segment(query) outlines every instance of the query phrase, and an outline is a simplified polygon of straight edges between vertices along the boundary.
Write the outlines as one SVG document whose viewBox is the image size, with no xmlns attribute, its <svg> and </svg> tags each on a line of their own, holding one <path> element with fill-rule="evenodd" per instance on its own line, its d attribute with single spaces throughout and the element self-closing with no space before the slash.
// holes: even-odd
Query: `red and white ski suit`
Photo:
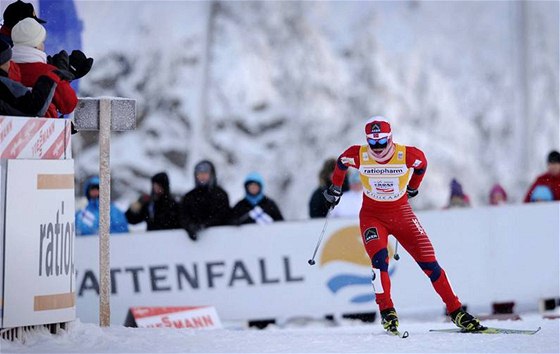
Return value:
<svg viewBox="0 0 560 354">
<path fill-rule="evenodd" d="M 348 167 L 353 167 L 359 170 L 364 192 L 362 205 L 359 217 L 363 244 L 372 262 L 373 272 L 373 284 L 377 303 L 381 311 L 393 307 L 390 290 L 391 285 L 388 270 L 388 235 L 392 234 L 419 265 L 430 279 L 434 288 L 445 304 L 449 313 L 461 308 L 461 304 L 450 285 L 445 272 L 438 264 L 433 247 L 426 233 L 408 203 L 407 186 L 415 190 L 419 187 L 427 167 L 427 161 L 423 152 L 414 147 L 395 144 L 394 155 L 384 163 L 377 162 L 368 151 L 368 146 L 351 146 L 338 158 L 332 180 L 334 185 L 341 187 Z"/>
</svg>

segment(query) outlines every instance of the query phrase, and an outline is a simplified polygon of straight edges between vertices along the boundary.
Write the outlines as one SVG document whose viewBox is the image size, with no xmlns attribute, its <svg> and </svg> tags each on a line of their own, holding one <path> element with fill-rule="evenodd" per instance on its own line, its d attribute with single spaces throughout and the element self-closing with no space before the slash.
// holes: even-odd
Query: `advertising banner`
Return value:
<svg viewBox="0 0 560 354">
<path fill-rule="evenodd" d="M 6 195 L 5 216 L 3 326 L 7 328 L 30 325 L 70 321 L 75 319 L 74 243 L 75 235 L 74 208 L 74 171 L 73 160 L 8 160 L 6 175 Z"/>
<path fill-rule="evenodd" d="M 47 159 L 51 160 L 71 158 L 71 131 L 70 120 L 64 119 L 30 118 L 20 117 L 0 116 L 0 159 Z"/>
<path fill-rule="evenodd" d="M 215 308 L 211 306 L 202 306 L 200 307 L 134 307 L 130 309 L 130 314 L 134 320 L 136 327 L 146 328 L 153 327 L 182 328 L 189 329 L 218 329 L 222 328 L 221 322 Z"/>
<path fill-rule="evenodd" d="M 313 266 L 308 264 L 323 226 L 324 218 L 297 222 L 279 222 L 268 225 L 253 225 L 217 227 L 202 231 L 197 241 L 192 241 L 183 230 L 177 230 L 111 235 L 111 323 L 122 325 L 130 306 L 214 306 L 222 320 L 278 320 L 300 317 L 322 318 L 327 315 L 339 316 L 349 314 L 370 313 L 378 310 L 373 295 L 371 263 L 364 250 L 357 219 L 331 219 Z M 439 261 L 461 301 L 476 311 L 491 312 L 491 303 L 495 301 L 515 301 L 519 304 L 532 304 L 536 308 L 540 297 L 558 297 L 559 281 L 559 203 L 539 204 L 421 212 L 417 213 L 418 219 L 432 240 Z M 393 260 L 394 239 L 389 237 L 389 272 L 392 283 L 392 298 L 400 313 L 426 311 L 444 315 L 444 306 L 427 276 L 400 245 L 399 249 L 400 261 Z M 82 322 L 97 322 L 99 317 L 98 237 L 86 236 L 76 239 L 77 295 L 77 313 Z M 528 257 L 532 260 L 530 268 L 521 265 Z M 539 257 L 531 257 L 536 246 L 539 250 Z M 534 276 L 534 269 L 540 269 L 538 277 Z"/>
</svg>

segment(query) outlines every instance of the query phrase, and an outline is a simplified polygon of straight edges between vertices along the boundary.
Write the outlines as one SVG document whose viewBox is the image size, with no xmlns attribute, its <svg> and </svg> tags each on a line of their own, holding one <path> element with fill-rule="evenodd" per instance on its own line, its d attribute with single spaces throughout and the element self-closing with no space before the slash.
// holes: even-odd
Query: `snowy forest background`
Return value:
<svg viewBox="0 0 560 354">
<path fill-rule="evenodd" d="M 266 182 L 265 193 L 277 201 L 287 219 L 306 219 L 308 199 L 318 183 L 317 175 L 325 158 L 335 157 L 352 144 L 363 143 L 363 124 L 372 115 L 385 115 L 393 124 L 395 141 L 423 149 L 430 163 L 419 197 L 412 203 L 416 209 L 442 208 L 447 202 L 451 178 L 457 177 L 475 205 L 485 205 L 490 187 L 498 181 L 505 187 L 512 202 L 519 203 L 532 180 L 545 169 L 548 151 L 559 148 L 559 3 L 530 1 L 400 1 L 396 2 L 250 1 L 77 1 L 77 11 L 83 22 L 83 50 L 96 61 L 92 70 L 80 83 L 80 96 L 117 96 L 137 99 L 138 123 L 135 132 L 115 133 L 112 140 L 113 197 L 125 206 L 150 189 L 149 176 L 161 171 L 169 172 L 172 191 L 179 196 L 194 187 L 193 165 L 205 157 L 216 163 L 219 183 L 229 192 L 231 205 L 244 196 L 243 180 L 250 171 L 262 172 Z M 98 172 L 97 134 L 84 132 L 72 137 L 78 181 Z"/>
</svg>

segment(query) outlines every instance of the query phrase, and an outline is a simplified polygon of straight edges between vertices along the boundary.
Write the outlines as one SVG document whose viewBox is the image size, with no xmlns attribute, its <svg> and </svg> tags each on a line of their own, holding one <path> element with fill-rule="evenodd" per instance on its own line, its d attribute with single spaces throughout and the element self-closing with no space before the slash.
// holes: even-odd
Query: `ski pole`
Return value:
<svg viewBox="0 0 560 354">
<path fill-rule="evenodd" d="M 330 214 L 334 207 L 335 206 L 331 206 L 328 211 L 326 217 L 325 215 L 325 220 L 323 228 L 317 243 L 314 250 L 312 258 L 308 260 L 308 264 L 312 266 L 316 263 L 315 261 L 315 257 L 319 247 L 321 243 L 326 230 Z"/>
<path fill-rule="evenodd" d="M 395 248 L 395 252 L 393 257 L 397 262 L 400 258 L 400 256 L 398 254 L 398 247 L 399 243 L 397 239 L 396 241 Z"/>
</svg>

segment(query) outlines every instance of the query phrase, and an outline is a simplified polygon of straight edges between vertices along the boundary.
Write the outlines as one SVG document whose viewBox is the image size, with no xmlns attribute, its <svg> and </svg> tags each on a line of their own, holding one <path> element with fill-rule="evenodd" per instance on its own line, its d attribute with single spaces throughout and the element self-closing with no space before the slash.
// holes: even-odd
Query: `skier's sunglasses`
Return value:
<svg viewBox="0 0 560 354">
<path fill-rule="evenodd" d="M 388 138 L 384 138 L 376 140 L 374 139 L 370 139 L 368 138 L 367 140 L 369 145 L 372 147 L 375 147 L 376 145 L 380 145 L 378 146 L 383 147 L 383 145 L 386 145 L 388 141 Z"/>
</svg>

